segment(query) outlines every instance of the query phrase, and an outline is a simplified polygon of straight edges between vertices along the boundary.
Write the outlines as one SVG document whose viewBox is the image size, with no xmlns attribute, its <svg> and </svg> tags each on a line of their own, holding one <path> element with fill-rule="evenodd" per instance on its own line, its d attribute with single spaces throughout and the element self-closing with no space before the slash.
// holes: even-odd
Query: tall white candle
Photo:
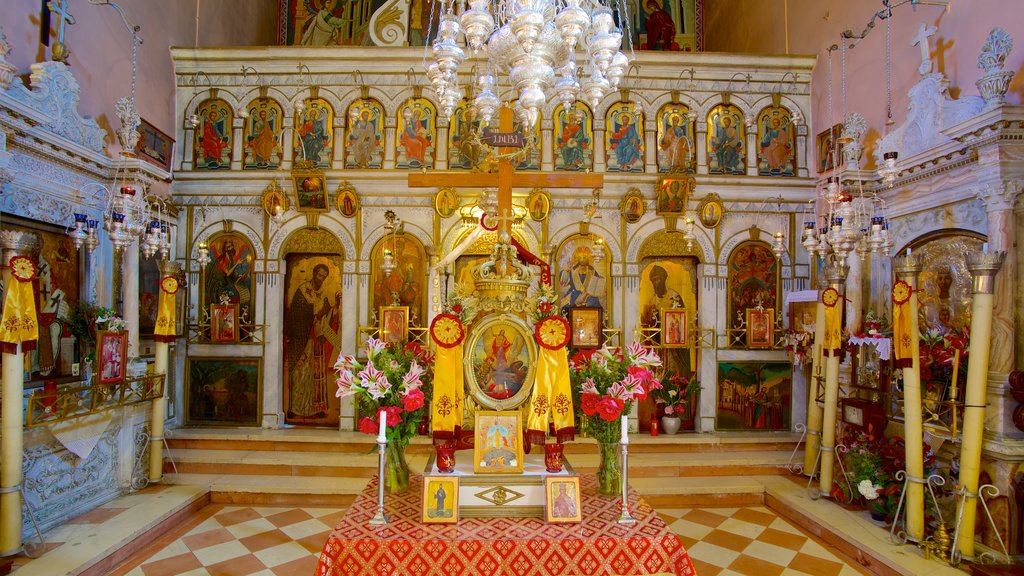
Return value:
<svg viewBox="0 0 1024 576">
<path fill-rule="evenodd" d="M 378 413 L 379 421 L 379 432 L 377 438 L 377 443 L 386 443 L 386 413 L 382 411 Z"/>
<path fill-rule="evenodd" d="M 621 418 L 621 444 L 629 444 L 628 435 L 628 416 L 624 413 Z"/>
</svg>

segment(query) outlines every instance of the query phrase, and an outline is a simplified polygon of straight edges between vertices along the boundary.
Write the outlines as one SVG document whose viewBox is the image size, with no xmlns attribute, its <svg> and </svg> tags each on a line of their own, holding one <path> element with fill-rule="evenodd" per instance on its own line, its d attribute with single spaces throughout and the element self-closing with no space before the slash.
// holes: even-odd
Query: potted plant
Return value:
<svg viewBox="0 0 1024 576">
<path fill-rule="evenodd" d="M 701 388 L 695 378 L 688 378 L 680 374 L 669 372 L 661 379 L 661 387 L 652 389 L 652 395 L 656 403 L 665 414 L 661 417 L 662 432 L 671 435 L 678 433 L 682 425 L 681 417 L 686 411 L 692 396 Z M 691 423 L 693 411 L 690 409 Z"/>
<path fill-rule="evenodd" d="M 70 331 L 75 338 L 78 345 L 78 357 L 85 365 L 84 375 L 87 382 L 90 377 L 91 367 L 95 360 L 95 353 L 97 330 L 107 330 L 120 331 L 125 329 L 125 323 L 114 310 L 96 305 L 85 301 L 79 301 L 71 304 L 71 311 L 67 320 Z"/>
</svg>

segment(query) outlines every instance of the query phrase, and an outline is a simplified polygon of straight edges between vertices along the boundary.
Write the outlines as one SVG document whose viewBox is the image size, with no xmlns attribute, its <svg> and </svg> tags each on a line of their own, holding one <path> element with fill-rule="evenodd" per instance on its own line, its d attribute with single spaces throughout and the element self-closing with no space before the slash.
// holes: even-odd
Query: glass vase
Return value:
<svg viewBox="0 0 1024 576">
<path fill-rule="evenodd" d="M 405 445 L 396 441 L 392 441 L 387 444 L 385 451 L 386 457 L 384 479 L 385 490 L 389 493 L 395 494 L 405 491 L 409 486 L 409 468 L 405 456 Z"/>
<path fill-rule="evenodd" d="M 619 443 L 599 442 L 600 458 L 599 465 L 596 474 L 599 493 L 603 495 L 615 496 L 621 494 L 622 484 L 622 470 L 619 463 L 618 456 L 621 447 Z"/>
</svg>

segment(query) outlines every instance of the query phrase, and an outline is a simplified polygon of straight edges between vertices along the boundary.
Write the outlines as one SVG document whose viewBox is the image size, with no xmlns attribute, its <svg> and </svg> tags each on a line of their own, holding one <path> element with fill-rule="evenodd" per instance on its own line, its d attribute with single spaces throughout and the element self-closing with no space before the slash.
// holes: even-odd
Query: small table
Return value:
<svg viewBox="0 0 1024 576">
<path fill-rule="evenodd" d="M 386 512 L 392 520 L 388 525 L 372 526 L 368 523 L 376 510 L 377 480 L 371 480 L 327 539 L 319 559 L 316 576 L 389 576 L 398 575 L 433 576 L 515 574 L 520 576 L 672 574 L 678 576 L 696 576 L 693 565 L 677 535 L 671 532 L 654 510 L 630 488 L 629 495 L 631 512 L 638 522 L 632 526 L 615 523 L 620 513 L 621 499 L 597 494 L 596 478 L 589 474 L 581 477 L 581 509 L 583 521 L 577 524 L 549 524 L 538 518 L 463 518 L 457 524 L 441 525 L 420 523 L 422 476 L 412 476 L 408 491 L 385 497 Z"/>
</svg>

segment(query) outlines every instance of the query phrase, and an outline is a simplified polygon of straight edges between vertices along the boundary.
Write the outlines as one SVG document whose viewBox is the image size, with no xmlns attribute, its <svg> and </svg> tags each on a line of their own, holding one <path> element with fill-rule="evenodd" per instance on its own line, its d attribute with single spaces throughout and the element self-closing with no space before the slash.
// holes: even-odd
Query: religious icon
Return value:
<svg viewBox="0 0 1024 576">
<path fill-rule="evenodd" d="M 433 104 L 425 98 L 415 98 L 408 101 L 399 108 L 398 115 L 396 150 L 396 168 L 407 169 L 433 168 L 434 164 L 436 133 L 435 125 L 436 117 L 436 111 Z"/>
<path fill-rule="evenodd" d="M 828 172 L 836 167 L 838 159 L 842 158 L 842 152 L 843 144 L 839 141 L 839 137 L 842 132 L 843 125 L 841 123 L 835 125 L 830 128 L 823 131 L 817 135 L 816 142 L 818 169 L 818 173 Z"/>
<path fill-rule="evenodd" d="M 922 267 L 918 283 L 921 290 L 913 292 L 918 295 L 919 324 L 921 331 L 931 331 L 946 333 L 965 329 L 970 326 L 971 312 L 971 295 L 972 277 L 967 268 L 966 255 L 972 252 L 980 252 L 985 238 L 970 232 L 957 231 L 934 235 L 912 245 L 914 255 L 919 256 Z"/>
<path fill-rule="evenodd" d="M 414 325 L 418 325 L 421 320 L 426 317 L 426 298 L 424 288 L 427 275 L 426 252 L 421 242 L 412 234 L 403 233 L 383 238 L 375 245 L 371 253 L 372 270 L 370 276 L 372 291 L 371 310 L 378 310 L 383 306 L 406 306 L 409 311 L 409 321 Z M 390 251 L 396 268 L 386 275 L 380 266 L 386 249 Z"/>
<path fill-rule="evenodd" d="M 762 307 L 773 309 L 777 306 L 781 284 L 779 279 L 780 273 L 778 262 L 768 245 L 762 243 L 749 241 L 741 244 L 733 250 L 728 260 L 727 298 L 730 329 L 741 329 L 744 320 L 737 314 L 745 313 L 745 309 Z"/>
<path fill-rule="evenodd" d="M 523 453 L 521 415 L 520 411 L 477 411 L 475 415 L 474 438 L 474 472 L 478 474 L 523 473 Z"/>
<path fill-rule="evenodd" d="M 728 174 L 741 175 L 746 173 L 745 131 L 743 115 L 739 108 L 728 104 L 720 104 L 712 109 L 708 116 L 708 161 L 710 174 Z"/>
<path fill-rule="evenodd" d="M 546 220 L 550 210 L 550 197 L 549 193 L 542 189 L 537 188 L 532 190 L 527 200 L 527 208 L 531 219 L 540 222 Z"/>
<path fill-rule="evenodd" d="M 423 475 L 422 512 L 421 519 L 423 523 L 434 524 L 457 523 L 459 519 L 459 476 L 441 476 Z"/>
<path fill-rule="evenodd" d="M 382 104 L 373 98 L 358 99 L 350 105 L 348 111 L 348 134 L 345 152 L 345 167 L 359 169 L 381 169 L 383 160 L 384 124 L 385 111 Z"/>
<path fill-rule="evenodd" d="M 208 241 L 212 263 L 206 267 L 201 289 L 204 296 L 203 305 L 220 304 L 237 304 L 240 315 L 245 316 L 253 313 L 253 284 L 252 271 L 254 250 L 251 243 L 244 235 L 234 232 L 230 232 L 217 235 Z"/>
<path fill-rule="evenodd" d="M 447 218 L 453 216 L 460 206 L 460 201 L 454 188 L 448 187 L 443 187 L 435 194 L 434 203 L 435 212 L 442 218 Z"/>
<path fill-rule="evenodd" d="M 295 209 L 301 212 L 325 212 L 329 210 L 328 195 L 324 176 L 321 172 L 300 170 L 293 170 L 292 175 L 296 196 Z"/>
<path fill-rule="evenodd" d="M 578 476 L 546 476 L 545 481 L 545 491 L 546 511 L 545 518 L 548 523 L 577 523 L 581 521 L 580 491 L 580 480 Z"/>
<path fill-rule="evenodd" d="M 569 320 L 571 331 L 571 347 L 579 349 L 586 349 L 599 348 L 602 343 L 602 309 L 597 307 L 574 307 L 569 309 Z"/>
<path fill-rule="evenodd" d="M 606 118 L 606 163 L 608 172 L 643 172 L 645 146 L 643 138 L 643 114 L 636 111 L 636 105 L 631 102 L 619 102 L 609 108 Z"/>
<path fill-rule="evenodd" d="M 142 158 L 148 160 L 166 171 L 170 172 L 173 155 L 174 140 L 169 136 L 158 129 L 144 119 L 140 119 L 140 123 L 137 130 L 140 134 L 140 138 L 136 148 L 136 154 Z"/>
<path fill-rule="evenodd" d="M 361 46 L 369 23 L 369 14 L 363 15 L 358 11 L 352 12 L 351 7 L 340 0 L 283 0 L 281 13 L 284 20 L 279 28 L 279 44 L 285 45 L 322 46 L 353 45 Z"/>
<path fill-rule="evenodd" d="M 532 332 L 520 318 L 502 314 L 489 317 L 474 326 L 465 349 L 465 371 L 469 390 L 478 404 L 495 409 L 509 409 L 518 406 L 527 399 L 532 389 L 535 368 L 536 347 Z"/>
<path fill-rule="evenodd" d="M 662 346 L 667 348 L 674 347 L 684 347 L 688 346 L 688 340 L 687 313 L 685 309 L 666 309 L 662 311 L 663 316 L 661 324 L 662 328 Z"/>
<path fill-rule="evenodd" d="M 718 378 L 716 430 L 788 430 L 790 426 L 792 395 L 792 381 L 793 367 L 787 362 L 730 362 L 718 362 Z"/>
<path fill-rule="evenodd" d="M 116 383 L 124 381 L 126 372 L 127 350 L 127 332 L 121 331 L 110 331 L 102 330 L 97 332 L 97 354 L 99 361 L 97 368 L 100 384 Z"/>
<path fill-rule="evenodd" d="M 694 147 L 694 118 L 691 117 L 689 108 L 684 104 L 676 102 L 672 102 L 662 106 L 658 114 L 658 131 L 657 136 L 658 148 L 657 159 L 659 172 L 673 172 L 696 173 L 696 155 Z"/>
<path fill-rule="evenodd" d="M 336 200 L 335 198 L 336 207 L 342 215 L 347 218 L 351 218 L 355 216 L 359 208 L 359 200 L 354 187 L 347 181 L 342 181 L 336 190 Z"/>
<path fill-rule="evenodd" d="M 294 144 L 296 166 L 304 164 L 308 168 L 329 168 L 333 157 L 333 133 L 334 113 L 333 108 L 327 100 L 319 97 L 305 98 L 301 112 L 297 112 Z"/>
<path fill-rule="evenodd" d="M 199 125 L 195 127 L 195 140 L 193 165 L 196 170 L 204 170 L 230 169 L 232 148 L 232 136 L 231 127 L 233 116 L 232 110 L 227 102 L 221 99 L 209 99 L 200 104 L 196 109 L 196 114 L 200 121 Z"/>
<path fill-rule="evenodd" d="M 746 310 L 746 335 L 748 348 L 772 348 L 774 344 L 773 339 L 774 309 L 763 309 L 751 308 Z"/>
<path fill-rule="evenodd" d="M 638 222 L 645 214 L 646 208 L 644 197 L 638 188 L 630 188 L 620 204 L 620 211 L 623 218 L 627 223 L 634 224 Z"/>
<path fill-rule="evenodd" d="M 281 138 L 283 127 L 283 111 L 281 105 L 274 100 L 267 98 L 259 98 L 250 102 L 244 131 L 245 137 L 245 144 L 243 150 L 243 169 L 275 169 L 280 166 L 282 153 Z"/>
<path fill-rule="evenodd" d="M 380 322 L 380 339 L 387 344 L 397 343 L 404 344 L 408 338 L 408 319 L 409 311 L 408 307 L 402 306 L 385 306 L 380 308 L 379 316 Z"/>
<path fill-rule="evenodd" d="M 660 215 L 669 214 L 682 215 L 686 210 L 688 200 L 695 185 L 695 178 L 691 176 L 679 176 L 667 175 L 660 178 L 656 187 L 657 193 L 656 213 Z"/>
<path fill-rule="evenodd" d="M 556 171 L 585 171 L 593 168 L 593 117 L 589 108 L 584 103 L 576 101 L 567 111 L 561 103 L 555 110 L 554 142 L 555 160 L 554 165 Z"/>
<path fill-rule="evenodd" d="M 610 265 L 607 258 L 595 263 L 593 256 L 593 243 L 590 237 L 576 234 L 570 237 L 559 246 L 557 262 L 559 306 L 563 315 L 568 315 L 569 308 L 578 307 L 596 307 L 602 309 L 606 309 Z"/>
<path fill-rule="evenodd" d="M 481 128 L 477 114 L 469 100 L 463 99 L 454 113 L 450 122 L 449 137 L 449 169 L 472 169 L 477 167 L 485 157 L 487 151 L 478 139 Z"/>
<path fill-rule="evenodd" d="M 514 115 L 513 122 L 513 131 L 522 135 L 524 143 L 524 151 L 529 151 L 521 156 L 518 162 L 515 166 L 515 170 L 540 170 L 541 166 L 540 159 L 542 147 L 541 128 L 541 118 L 538 112 L 538 117 L 532 128 L 523 124 L 522 120 L 518 115 Z M 515 111 L 515 100 L 508 106 Z"/>
<path fill-rule="evenodd" d="M 335 255 L 293 254 L 286 255 L 284 325 L 283 400 L 286 424 L 338 426 L 340 414 L 340 404 L 330 387 L 333 386 L 332 369 L 340 349 L 341 305 L 342 300 L 340 258 Z"/>
<path fill-rule="evenodd" d="M 706 197 L 702 199 L 697 208 L 698 217 L 704 227 L 713 229 L 719 225 L 724 215 L 724 206 L 716 193 L 709 193 Z"/>
<path fill-rule="evenodd" d="M 758 117 L 758 173 L 762 176 L 794 176 L 796 172 L 796 149 L 795 130 L 790 113 L 786 108 L 779 106 L 771 106 L 763 110 Z"/>
<path fill-rule="evenodd" d="M 186 404 L 186 424 L 194 425 L 260 426 L 261 414 L 262 384 L 261 358 L 199 358 L 191 357 L 187 359 Z"/>
<path fill-rule="evenodd" d="M 231 304 L 211 304 L 210 324 L 210 341 L 220 343 L 229 343 L 238 341 L 238 310 L 237 305 Z"/>
</svg>

